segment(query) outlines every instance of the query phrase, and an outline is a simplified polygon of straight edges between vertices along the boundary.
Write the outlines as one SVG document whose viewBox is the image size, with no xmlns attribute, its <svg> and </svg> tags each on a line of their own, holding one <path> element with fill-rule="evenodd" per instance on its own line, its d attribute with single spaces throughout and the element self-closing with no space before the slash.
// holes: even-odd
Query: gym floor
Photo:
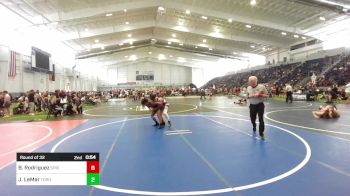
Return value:
<svg viewBox="0 0 350 196">
<path fill-rule="evenodd" d="M 140 101 L 116 100 L 85 111 L 84 114 L 90 119 L 78 120 L 69 120 L 27 123 L 14 123 L 0 124 L 0 195 L 12 196 L 23 195 L 49 196 L 104 195 L 218 195 L 327 195 L 348 196 L 350 192 L 350 106 L 338 105 L 342 116 L 336 120 L 313 119 L 311 112 L 318 109 L 320 103 L 310 102 L 295 102 L 291 104 L 270 100 L 265 103 L 266 140 L 262 141 L 252 131 L 248 107 L 234 104 L 235 98 L 217 97 L 200 101 L 199 97 L 175 97 L 167 99 L 171 103 L 169 111 L 173 126 L 159 129 L 152 126 L 153 122 L 149 117 L 149 111 L 136 111 Z M 100 152 L 100 170 L 101 186 L 16 186 L 15 152 Z"/>
</svg>

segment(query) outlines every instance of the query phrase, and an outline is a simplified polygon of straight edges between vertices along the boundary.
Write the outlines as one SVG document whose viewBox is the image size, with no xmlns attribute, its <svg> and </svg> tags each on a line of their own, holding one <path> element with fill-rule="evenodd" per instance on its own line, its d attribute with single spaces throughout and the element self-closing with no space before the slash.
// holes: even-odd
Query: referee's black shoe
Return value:
<svg viewBox="0 0 350 196">
<path fill-rule="evenodd" d="M 265 140 L 265 138 L 264 133 L 259 133 L 260 138 L 261 140 Z"/>
</svg>

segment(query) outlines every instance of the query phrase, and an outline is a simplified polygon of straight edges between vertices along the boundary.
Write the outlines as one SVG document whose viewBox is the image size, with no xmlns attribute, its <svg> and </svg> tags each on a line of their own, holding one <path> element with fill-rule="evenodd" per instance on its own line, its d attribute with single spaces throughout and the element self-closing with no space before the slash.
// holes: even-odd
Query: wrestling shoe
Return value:
<svg viewBox="0 0 350 196">
<path fill-rule="evenodd" d="M 159 124 L 159 127 L 157 128 L 161 129 L 165 127 L 165 123 Z"/>
</svg>

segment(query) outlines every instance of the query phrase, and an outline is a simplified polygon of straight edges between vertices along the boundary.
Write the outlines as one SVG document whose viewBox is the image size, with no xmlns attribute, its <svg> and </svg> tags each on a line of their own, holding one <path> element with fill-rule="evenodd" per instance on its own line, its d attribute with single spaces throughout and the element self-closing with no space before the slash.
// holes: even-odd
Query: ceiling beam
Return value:
<svg viewBox="0 0 350 196">
<path fill-rule="evenodd" d="M 99 15 L 104 15 L 107 13 L 119 12 L 123 12 L 125 8 L 126 9 L 128 10 L 139 9 L 144 8 L 155 7 L 159 5 L 159 1 L 157 0 L 141 0 L 141 1 L 134 2 L 136 1 L 132 1 L 125 3 L 115 3 L 107 4 L 102 6 L 94 7 L 87 7 L 82 9 L 70 11 L 68 12 L 59 12 L 53 13 L 49 15 L 46 15 L 46 17 L 53 21 L 62 21 L 77 20 L 83 18 L 87 18 Z"/>
<path fill-rule="evenodd" d="M 230 18 L 234 21 L 243 23 L 257 26 L 261 26 L 270 28 L 282 31 L 292 32 L 296 33 L 300 33 L 301 32 L 299 28 L 289 26 L 285 24 L 278 24 L 264 20 L 262 20 L 255 18 L 251 18 L 239 15 L 232 13 L 226 13 L 214 10 L 211 10 L 193 6 L 189 5 L 185 5 L 181 4 L 176 1 L 166 1 L 165 0 L 164 5 L 166 8 L 179 9 L 179 7 L 187 7 L 185 8 L 191 10 L 191 12 L 211 17 L 226 19 L 226 20 Z"/>
<path fill-rule="evenodd" d="M 189 9 L 193 13 L 201 15 L 205 15 L 209 17 L 221 18 L 225 20 L 231 17 L 234 21 L 252 25 L 266 27 L 282 31 L 297 33 L 301 33 L 300 29 L 283 24 L 278 24 L 264 20 L 254 18 L 254 19 L 236 14 L 232 13 L 226 13 L 222 12 L 198 7 L 189 5 L 184 5 L 183 3 L 179 3 L 175 1 L 167 1 L 147 0 L 143 0 L 143 1 L 123 3 L 116 3 L 104 6 L 85 8 L 68 12 L 59 12 L 51 14 L 45 16 L 52 21 L 61 21 L 76 20 L 95 16 L 99 15 L 103 15 L 107 13 L 119 12 L 123 12 L 124 9 L 130 10 L 137 9 L 156 7 L 160 5 L 164 6 L 165 8 L 169 8 L 177 10 L 180 8 Z"/>
<path fill-rule="evenodd" d="M 253 44 L 266 45 L 268 46 L 283 47 L 291 43 L 287 41 L 274 39 L 268 36 L 252 32 L 241 32 L 232 30 L 230 34 L 223 34 L 222 38 L 214 37 L 216 36 L 209 35 L 207 30 L 199 28 L 188 27 L 188 32 L 184 32 L 174 29 L 175 26 L 165 22 L 158 22 L 154 30 L 160 30 L 174 32 L 178 34 L 182 34 L 181 37 L 185 37 L 186 41 L 195 45 L 200 43 L 195 43 L 190 39 L 186 39 L 188 38 L 201 36 L 209 39 L 213 39 L 212 43 L 215 43 L 215 40 L 228 40 L 233 42 L 237 41 L 242 42 L 246 42 L 247 45 Z M 80 36 L 76 34 L 72 34 L 72 37 L 63 41 L 70 42 L 79 41 L 84 42 L 84 40 L 90 40 L 99 38 L 99 36 L 102 40 L 104 36 L 108 36 L 114 34 L 118 37 L 117 34 L 129 33 L 133 34 L 133 32 L 143 29 L 154 28 L 154 21 L 149 20 L 134 24 L 130 25 L 126 28 L 117 28 L 109 27 L 90 30 L 92 32 L 86 32 L 88 33 L 81 32 Z M 167 40 L 171 36 L 163 33 L 160 34 L 153 30 L 153 34 L 149 35 L 149 38 L 157 37 L 158 38 Z M 233 44 L 231 48 L 236 48 Z"/>
</svg>

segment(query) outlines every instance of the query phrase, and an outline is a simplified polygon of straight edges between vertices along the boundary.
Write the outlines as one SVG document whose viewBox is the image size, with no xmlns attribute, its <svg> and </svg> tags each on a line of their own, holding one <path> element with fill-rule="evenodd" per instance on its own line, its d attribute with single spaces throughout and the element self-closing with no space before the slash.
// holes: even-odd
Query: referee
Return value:
<svg viewBox="0 0 350 196">
<path fill-rule="evenodd" d="M 292 98 L 293 90 L 293 89 L 291 85 L 290 84 L 286 84 L 286 89 L 285 87 L 287 97 L 286 95 L 286 103 L 288 103 L 289 99 L 291 104 L 293 101 L 293 96 Z"/>
<path fill-rule="evenodd" d="M 264 85 L 260 84 L 258 84 L 258 80 L 256 76 L 250 76 L 248 80 L 247 96 L 249 100 L 250 104 L 249 106 L 250 112 L 250 116 L 253 127 L 253 131 L 255 134 L 256 130 L 256 117 L 258 114 L 259 120 L 259 135 L 263 141 L 264 139 L 264 131 L 265 127 L 263 118 L 265 105 L 264 104 L 264 100 L 267 98 L 268 94 L 267 90 Z"/>
</svg>

